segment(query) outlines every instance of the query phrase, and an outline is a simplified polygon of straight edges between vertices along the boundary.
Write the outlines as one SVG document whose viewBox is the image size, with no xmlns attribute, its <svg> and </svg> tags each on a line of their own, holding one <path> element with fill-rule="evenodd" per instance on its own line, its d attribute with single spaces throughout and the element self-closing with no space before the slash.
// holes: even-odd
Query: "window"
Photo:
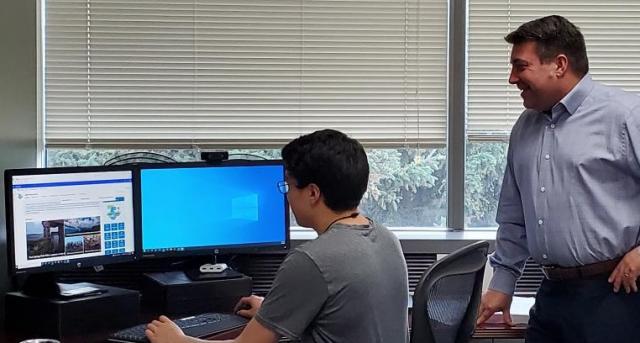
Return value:
<svg viewBox="0 0 640 343">
<path fill-rule="evenodd" d="M 595 1 L 547 0 L 534 2 L 522 0 L 469 0 L 468 29 L 468 60 L 467 137 L 465 214 L 467 226 L 496 226 L 494 221 L 502 175 L 505 163 L 506 145 L 511 127 L 524 108 L 516 86 L 508 85 L 510 46 L 502 38 L 523 23 L 547 15 L 558 14 L 566 17 L 580 28 L 585 37 L 590 64 L 590 72 L 595 80 L 611 85 L 619 86 L 629 91 L 640 92 L 640 5 L 636 0 Z"/>
<path fill-rule="evenodd" d="M 223 2 L 216 0 L 139 1 L 95 0 L 48 0 L 44 6 L 44 138 L 49 164 L 98 164 L 123 151 L 155 150 L 185 160 L 197 158 L 197 149 L 213 148 L 276 151 L 293 137 L 324 127 L 338 128 L 363 142 L 368 150 L 372 171 L 371 184 L 362 206 L 369 214 L 391 226 L 444 227 L 447 221 L 447 198 L 457 207 L 464 206 L 464 222 L 466 227 L 493 227 L 510 129 L 523 107 L 516 88 L 508 84 L 510 46 L 502 38 L 524 22 L 546 15 L 562 14 L 578 25 L 585 34 L 593 79 L 640 93 L 640 3 L 634 0 L 595 1 L 447 0 L 279 0 L 260 3 L 244 1 Z M 447 156 L 446 140 L 456 128 L 446 126 L 457 114 L 448 107 L 450 89 L 466 81 L 466 156 Z M 460 172 L 446 167 L 450 159 L 465 160 L 463 206 L 461 190 L 449 196 L 448 175 Z M 467 41 L 462 45 L 452 44 L 456 24 L 449 27 L 449 21 L 466 23 Z M 465 56 L 467 65 L 449 63 L 451 56 Z M 448 79 L 452 68 L 465 78 Z"/>
<path fill-rule="evenodd" d="M 45 8 L 45 141 L 47 146 L 134 147 L 278 147 L 300 134 L 327 127 L 343 130 L 371 147 L 404 147 L 410 145 L 443 146 L 446 138 L 447 4 L 444 0 L 356 0 L 352 1 L 308 0 L 279 0 L 260 3 L 248 1 L 183 0 L 179 1 L 49 0 Z"/>
<path fill-rule="evenodd" d="M 368 189 L 361 203 L 360 209 L 367 215 L 391 227 L 446 227 L 447 200 L 446 187 L 446 149 L 410 149 L 400 148 L 398 149 L 368 149 L 367 153 L 370 165 L 370 179 Z M 100 165 L 108 163 L 110 159 L 140 150 L 88 149 L 47 149 L 47 162 L 49 167 Z M 231 158 L 256 159 L 280 159 L 280 149 L 243 149 L 229 151 Z M 192 149 L 164 149 L 150 151 L 170 158 L 179 162 L 199 161 L 199 151 Z M 292 215 L 292 222 L 296 224 Z"/>
<path fill-rule="evenodd" d="M 372 169 L 370 189 L 362 203 L 363 210 L 389 226 L 446 226 L 446 189 L 447 84 L 448 4 L 446 0 L 366 0 L 340 1 L 278 0 L 270 2 L 182 0 L 177 1 L 47 0 L 44 7 L 45 33 L 44 74 L 44 136 L 48 166 L 100 164 L 121 153 L 144 150 L 162 153 L 182 162 L 198 159 L 198 149 L 219 148 L 274 157 L 281 146 L 294 137 L 325 127 L 337 128 L 360 140 L 367 147 Z"/>
</svg>

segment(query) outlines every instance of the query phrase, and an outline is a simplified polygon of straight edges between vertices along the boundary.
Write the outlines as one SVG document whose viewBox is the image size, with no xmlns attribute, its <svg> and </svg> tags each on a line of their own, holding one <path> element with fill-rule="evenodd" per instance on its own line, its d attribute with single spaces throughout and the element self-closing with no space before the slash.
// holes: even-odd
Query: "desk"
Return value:
<svg viewBox="0 0 640 343">
<path fill-rule="evenodd" d="M 517 343 L 524 342 L 524 337 L 527 325 L 525 324 L 516 324 L 515 326 L 511 327 L 503 323 L 502 314 L 498 313 L 489 318 L 486 322 L 476 328 L 472 336 L 471 343 Z M 410 295 L 409 300 L 409 325 L 411 325 L 412 303 L 412 298 Z"/>
<path fill-rule="evenodd" d="M 526 324 L 516 324 L 514 327 L 510 327 L 502 323 L 502 314 L 495 314 L 488 321 L 477 327 L 472 337 L 472 343 L 514 343 L 523 342 L 526 328 Z M 211 338 L 209 339 L 234 339 L 243 329 L 235 329 Z M 283 340 L 280 342 L 287 342 L 287 340 Z"/>
<path fill-rule="evenodd" d="M 513 343 L 522 342 L 526 328 L 526 324 L 518 324 L 512 327 L 502 324 L 502 319 L 500 314 L 491 317 L 488 321 L 477 328 L 473 335 L 472 343 Z M 76 337 L 64 337 L 62 342 L 67 343 L 100 343 L 105 341 L 113 331 L 109 332 L 92 333 Z M 0 342 L 12 343 L 16 343 L 28 338 L 34 338 L 24 334 L 4 332 L 0 334 Z M 232 339 L 238 336 L 243 328 L 239 328 L 209 337 L 208 339 L 216 340 Z"/>
<path fill-rule="evenodd" d="M 524 336 L 526 329 L 526 324 L 517 324 L 512 327 L 510 327 L 502 323 L 502 314 L 495 314 L 488 321 L 477 327 L 472 337 L 472 343 L 514 343 L 523 342 Z M 214 337 L 210 337 L 210 339 L 234 339 L 243 329 L 236 329 L 219 335 Z M 288 340 L 281 340 L 281 342 L 288 342 Z"/>
<path fill-rule="evenodd" d="M 472 343 L 505 343 L 509 342 L 510 343 L 523 342 L 527 325 L 522 323 L 511 327 L 502 323 L 502 314 L 494 314 L 488 321 L 477 327 L 473 335 Z"/>
<path fill-rule="evenodd" d="M 64 343 L 101 343 L 105 342 L 113 331 L 109 332 L 93 333 L 79 336 L 63 337 L 60 341 Z M 9 343 L 16 343 L 29 338 L 39 338 L 19 333 L 21 334 L 5 332 L 0 333 L 0 342 Z M 215 335 L 207 338 L 207 339 L 218 340 L 232 339 L 238 336 L 243 328 L 239 328 Z"/>
</svg>

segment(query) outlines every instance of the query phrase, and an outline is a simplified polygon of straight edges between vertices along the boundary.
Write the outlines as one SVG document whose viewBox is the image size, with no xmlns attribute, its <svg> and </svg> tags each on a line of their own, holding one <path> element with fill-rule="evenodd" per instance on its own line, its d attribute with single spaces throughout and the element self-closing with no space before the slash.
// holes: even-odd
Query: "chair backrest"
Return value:
<svg viewBox="0 0 640 343">
<path fill-rule="evenodd" d="M 464 247 L 451 253 L 434 263 L 423 275 L 414 292 L 413 299 L 411 335 L 410 343 L 464 343 L 469 342 L 474 331 L 478 308 L 481 295 L 484 272 L 489 247 L 489 243 L 485 241 L 480 241 Z"/>
</svg>

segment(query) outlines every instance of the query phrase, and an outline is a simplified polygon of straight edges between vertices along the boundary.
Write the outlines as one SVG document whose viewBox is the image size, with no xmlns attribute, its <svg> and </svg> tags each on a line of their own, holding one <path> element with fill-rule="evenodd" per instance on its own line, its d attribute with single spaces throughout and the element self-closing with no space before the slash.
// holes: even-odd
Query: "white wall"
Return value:
<svg viewBox="0 0 640 343">
<path fill-rule="evenodd" d="M 37 0 L 0 0 L 0 171 L 10 168 L 31 167 L 36 166 L 37 112 L 37 69 L 36 16 Z M 9 279 L 7 269 L 7 264 L 4 195 L 4 176 L 2 176 L 3 185 L 0 189 L 0 331 L 4 324 L 4 294 L 9 286 Z"/>
</svg>

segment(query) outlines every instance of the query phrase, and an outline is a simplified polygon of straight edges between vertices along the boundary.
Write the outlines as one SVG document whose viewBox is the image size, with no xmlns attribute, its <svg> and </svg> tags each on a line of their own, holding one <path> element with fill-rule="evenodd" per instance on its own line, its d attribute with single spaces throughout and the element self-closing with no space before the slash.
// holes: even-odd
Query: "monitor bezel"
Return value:
<svg viewBox="0 0 640 343">
<path fill-rule="evenodd" d="M 289 205 L 286 193 L 283 197 L 284 204 L 285 232 L 285 239 L 284 243 L 262 245 L 258 244 L 219 246 L 207 246 L 186 248 L 180 251 L 164 251 L 144 252 L 143 245 L 142 202 L 141 197 L 142 187 L 141 174 L 144 169 L 194 168 L 240 167 L 244 167 L 273 165 L 282 166 L 283 173 L 282 177 L 283 181 L 285 177 L 285 168 L 282 160 L 245 160 L 234 159 L 215 162 L 202 162 L 160 163 L 152 163 L 138 164 L 135 173 L 135 183 L 139 186 L 135 189 L 134 196 L 135 212 L 137 215 L 135 216 L 137 231 L 135 240 L 137 245 L 136 250 L 139 251 L 141 259 L 163 258 L 170 257 L 184 257 L 209 255 L 242 254 L 270 251 L 278 252 L 287 251 L 290 247 L 290 219 Z"/>
<path fill-rule="evenodd" d="M 135 201 L 135 194 L 137 186 L 135 183 L 135 169 L 131 166 L 91 166 L 89 167 L 60 167 L 38 168 L 8 169 L 4 171 L 5 211 L 7 242 L 8 268 L 11 275 L 24 275 L 62 271 L 71 271 L 89 267 L 136 261 L 139 257 L 137 238 L 136 217 L 135 212 L 136 206 Z M 18 269 L 16 265 L 15 252 L 13 213 L 13 176 L 33 175 L 62 174 L 106 172 L 112 171 L 130 171 L 132 180 L 132 190 L 134 237 L 134 252 L 131 254 L 85 257 L 85 258 L 70 259 L 68 263 L 60 263 L 42 266 Z"/>
</svg>

